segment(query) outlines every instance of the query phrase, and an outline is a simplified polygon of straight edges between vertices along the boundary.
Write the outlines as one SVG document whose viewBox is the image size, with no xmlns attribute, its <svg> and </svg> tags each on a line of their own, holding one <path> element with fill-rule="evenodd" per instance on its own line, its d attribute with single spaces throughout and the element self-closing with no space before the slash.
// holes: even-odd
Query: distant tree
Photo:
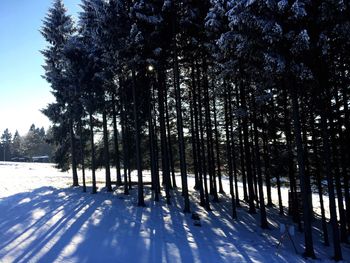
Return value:
<svg viewBox="0 0 350 263">
<path fill-rule="evenodd" d="M 51 156 L 53 150 L 53 146 L 48 144 L 46 133 L 44 128 L 36 128 L 34 124 L 32 124 L 27 134 L 21 138 L 21 143 L 19 151 L 25 156 L 27 157 L 40 156 Z M 13 146 L 14 144 L 15 140 L 14 142 L 13 140 Z"/>
<path fill-rule="evenodd" d="M 23 155 L 23 150 L 22 146 L 23 142 L 23 138 L 22 138 L 17 130 L 16 131 L 13 137 L 12 142 L 12 157 L 22 157 Z"/>
<path fill-rule="evenodd" d="M 1 156 L 2 156 L 1 160 L 5 161 L 9 161 L 11 158 L 11 152 L 12 134 L 8 131 L 10 130 L 6 128 L 0 138 L 1 142 L 2 149 L 0 157 Z"/>
</svg>

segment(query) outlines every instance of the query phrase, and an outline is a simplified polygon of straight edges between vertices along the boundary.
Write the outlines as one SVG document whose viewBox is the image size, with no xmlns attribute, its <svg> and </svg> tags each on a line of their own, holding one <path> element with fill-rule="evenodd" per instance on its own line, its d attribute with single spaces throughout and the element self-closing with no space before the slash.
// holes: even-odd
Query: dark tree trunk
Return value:
<svg viewBox="0 0 350 263">
<path fill-rule="evenodd" d="M 156 170 L 157 169 L 156 164 L 156 159 L 155 142 L 156 144 L 155 136 L 153 118 L 153 114 L 155 114 L 153 107 L 153 102 L 154 104 L 153 97 L 153 79 L 152 82 L 149 98 L 148 105 L 149 103 L 148 114 L 149 141 L 150 159 L 152 185 L 152 189 L 154 193 L 154 199 L 155 201 L 159 201 L 159 195 Z"/>
<path fill-rule="evenodd" d="M 233 171 L 232 162 L 233 158 L 231 150 L 232 150 L 231 144 L 233 141 L 231 142 L 231 138 L 230 134 L 231 132 L 229 128 L 230 122 L 230 118 L 229 116 L 230 112 L 228 108 L 229 108 L 229 91 L 225 91 L 224 103 L 225 117 L 225 125 L 226 141 L 227 155 L 228 173 L 230 184 L 230 189 L 232 208 L 232 218 L 235 219 L 237 218 L 236 206 L 234 198 L 233 185 Z M 237 190 L 236 192 L 236 196 L 238 194 Z"/>
<path fill-rule="evenodd" d="M 203 186 L 203 172 L 204 172 L 202 164 L 204 155 L 204 149 L 200 148 L 202 147 L 200 136 L 201 132 L 200 125 L 201 127 L 201 113 L 202 109 L 201 108 L 199 92 L 200 84 L 200 74 L 199 67 L 195 67 L 197 68 L 197 90 L 194 85 L 194 87 L 193 91 L 194 115 L 195 119 L 196 135 L 197 149 L 198 163 L 199 185 L 198 184 L 200 195 L 200 204 L 201 206 L 205 206 L 205 198 Z M 194 65 L 192 65 L 193 75 L 194 73 Z M 198 91 L 199 93 L 195 92 Z M 198 162 L 201 161 L 201 163 Z"/>
<path fill-rule="evenodd" d="M 249 141 L 248 120 L 247 122 L 248 115 L 246 101 L 246 97 L 245 88 L 241 82 L 240 89 L 240 100 L 242 109 L 245 111 L 246 115 L 242 119 L 243 138 L 244 144 L 246 170 L 247 174 L 247 179 L 249 196 L 248 199 L 249 209 L 249 213 L 256 213 L 256 211 L 254 203 L 255 198 L 253 180 L 252 166 L 251 159 L 250 145 Z"/>
<path fill-rule="evenodd" d="M 84 149 L 83 134 L 82 122 L 80 118 L 79 123 L 79 140 L 80 146 L 81 164 L 82 173 L 83 187 L 83 192 L 86 192 L 86 183 L 85 166 L 85 153 Z"/>
<path fill-rule="evenodd" d="M 264 111 L 262 111 L 262 115 L 261 117 L 263 128 L 263 133 L 262 137 L 263 141 L 263 154 L 264 166 L 265 166 L 264 170 L 265 176 L 265 180 L 267 196 L 267 206 L 272 208 L 273 204 L 271 194 L 271 183 L 270 168 L 271 170 L 270 164 L 269 145 L 268 137 L 268 133 L 266 125 L 264 118 Z"/>
<path fill-rule="evenodd" d="M 136 71 L 132 70 L 132 84 L 133 106 L 133 110 L 135 130 L 136 158 L 137 171 L 138 179 L 138 206 L 142 206 L 143 207 L 145 206 L 144 197 L 143 185 L 142 170 L 142 165 L 140 143 L 141 142 L 140 135 L 141 137 L 140 131 L 140 127 L 138 115 L 138 105 L 136 97 L 136 79 L 135 72 Z"/>
<path fill-rule="evenodd" d="M 340 139 L 339 137 L 340 142 L 341 152 L 341 159 L 342 173 L 344 189 L 344 193 L 346 208 L 346 215 L 347 221 L 348 235 L 350 235 L 350 201 L 349 178 L 349 172 L 348 174 L 349 166 L 349 151 L 345 149 L 347 149 L 347 145 L 349 145 L 350 139 L 349 115 L 348 112 L 347 98 L 345 89 L 343 86 L 342 92 L 344 104 L 344 118 L 343 120 L 340 111 L 341 106 L 339 100 L 338 95 L 336 95 L 336 99 L 338 114 L 338 127 L 340 134 Z M 342 123 L 342 119 L 346 130 L 342 131 L 341 127 Z"/>
<path fill-rule="evenodd" d="M 173 154 L 171 137 L 170 120 L 169 116 L 168 101 L 169 100 L 165 99 L 165 114 L 167 130 L 168 140 L 168 147 L 169 159 L 171 175 L 172 182 L 173 183 L 169 185 L 177 189 L 177 187 L 175 173 L 175 167 Z M 168 96 L 168 94 L 166 92 L 165 98 L 169 97 Z"/>
<path fill-rule="evenodd" d="M 222 182 L 221 164 L 220 157 L 220 137 L 218 129 L 217 113 L 216 104 L 216 99 L 214 96 L 213 100 L 214 104 L 213 103 L 214 119 L 214 123 L 215 141 L 216 161 L 217 165 L 217 171 L 219 187 L 219 193 L 223 194 L 225 193 L 223 189 Z"/>
<path fill-rule="evenodd" d="M 103 111 L 103 133 L 104 149 L 104 153 L 105 171 L 106 185 L 105 185 L 108 192 L 111 192 L 112 190 L 111 182 L 110 167 L 109 148 L 109 144 L 107 122 L 107 114 L 105 108 Z"/>
<path fill-rule="evenodd" d="M 169 159 L 168 148 L 166 132 L 165 115 L 164 103 L 165 95 L 164 88 L 165 90 L 164 84 L 165 86 L 165 78 L 164 73 L 162 69 L 159 69 L 158 88 L 158 95 L 159 117 L 160 126 L 161 144 L 162 167 L 163 180 L 165 184 L 165 188 L 167 204 L 171 204 L 170 197 L 170 180 Z"/>
<path fill-rule="evenodd" d="M 176 105 L 177 124 L 178 134 L 179 149 L 180 161 L 180 168 L 182 183 L 182 192 L 184 199 L 184 212 L 189 214 L 190 210 L 190 206 L 188 189 L 187 176 L 186 158 L 185 153 L 185 144 L 183 130 L 183 124 L 181 102 L 180 79 L 179 71 L 178 56 L 176 38 L 176 13 L 177 15 L 176 5 L 173 5 L 172 19 L 173 39 L 172 37 L 173 45 L 173 64 L 174 82 Z"/>
<path fill-rule="evenodd" d="M 168 146 L 168 150 L 170 167 L 172 180 L 172 186 L 170 183 L 170 187 L 177 188 L 175 173 L 174 161 L 172 149 L 171 133 L 170 124 L 168 104 L 167 99 L 168 95 L 166 89 L 165 92 L 165 106 L 166 124 L 167 128 Z"/>
<path fill-rule="evenodd" d="M 152 117 L 154 126 L 153 130 L 154 130 L 153 142 L 154 141 L 153 147 L 154 153 L 154 166 L 155 172 L 154 176 L 155 181 L 154 186 L 155 184 L 155 201 L 159 201 L 160 199 L 160 195 L 161 191 L 160 187 L 159 168 L 159 156 L 158 143 L 157 121 L 156 114 L 153 114 Z M 155 87 L 153 87 L 152 92 L 152 98 L 154 102 L 153 106 L 154 112 L 156 112 L 155 109 Z"/>
<path fill-rule="evenodd" d="M 77 171 L 76 152 L 76 147 L 74 130 L 73 125 L 73 121 L 70 117 L 69 122 L 70 141 L 71 143 L 71 156 L 72 170 L 73 182 L 73 186 L 79 186 L 78 176 Z"/>
<path fill-rule="evenodd" d="M 214 198 L 213 199 L 214 202 L 219 202 L 217 191 L 215 173 L 215 168 L 214 155 L 212 135 L 212 126 L 210 112 L 210 106 L 209 89 L 207 71 L 208 71 L 206 59 L 203 59 L 203 81 L 204 97 L 205 119 L 206 126 L 207 142 L 208 160 L 208 164 L 210 191 Z"/>
<path fill-rule="evenodd" d="M 126 123 L 125 103 L 125 92 L 123 89 L 121 92 L 121 124 L 122 140 L 123 156 L 123 160 L 124 188 L 124 193 L 125 195 L 129 195 L 128 179 L 128 175 L 127 171 L 128 167 L 128 148 L 126 130 L 127 132 Z"/>
<path fill-rule="evenodd" d="M 253 101 L 253 116 L 254 134 L 255 154 L 256 165 L 257 171 L 257 175 L 259 191 L 259 198 L 260 212 L 261 228 L 265 229 L 268 228 L 268 224 L 267 220 L 266 213 L 264 198 L 263 186 L 262 173 L 260 155 L 259 137 L 257 125 L 257 119 L 256 112 L 257 110 L 255 101 Z"/>
<path fill-rule="evenodd" d="M 201 150 L 202 170 L 203 177 L 204 193 L 205 196 L 204 201 L 204 206 L 207 211 L 211 211 L 209 200 L 209 195 L 207 181 L 207 161 L 208 159 L 205 153 L 209 150 L 205 148 L 204 131 L 203 123 L 202 102 L 201 88 L 202 87 L 198 86 L 198 105 L 199 119 L 200 139 Z"/>
<path fill-rule="evenodd" d="M 340 217 L 340 238 L 341 242 L 348 242 L 347 237 L 346 218 L 346 214 L 344 206 L 344 201 L 341 182 L 341 175 L 339 163 L 339 154 L 338 145 L 336 137 L 336 132 L 334 128 L 335 127 L 337 126 L 337 123 L 334 123 L 334 118 L 333 116 L 334 114 L 332 110 L 330 110 L 329 114 L 330 130 L 330 134 L 332 146 L 332 159 L 331 166 L 332 164 L 332 169 L 335 173 L 335 182 L 337 199 L 339 215 Z M 328 99 L 331 96 L 327 96 Z M 327 103 L 331 105 L 331 102 Z M 341 136 L 339 133 L 339 137 Z M 331 94 L 326 94 L 329 95 Z"/>
<path fill-rule="evenodd" d="M 307 119 L 307 110 L 306 106 L 307 102 L 305 101 L 302 106 L 301 108 L 302 112 L 301 115 L 301 119 L 302 139 L 304 147 L 304 151 L 303 154 L 305 162 L 305 181 L 308 198 L 309 211 L 311 212 L 311 219 L 312 221 L 314 217 L 313 212 L 312 191 L 311 190 L 311 180 L 310 167 L 308 146 Z"/>
<path fill-rule="evenodd" d="M 265 181 L 267 193 L 267 205 L 268 207 L 272 207 L 273 205 L 271 194 L 271 184 L 270 165 L 269 148 L 268 143 L 269 145 L 267 133 L 265 129 L 264 128 L 263 135 L 263 155 L 265 170 L 264 168 L 265 176 Z"/>
<path fill-rule="evenodd" d="M 229 125 L 229 129 L 230 133 L 231 143 L 230 148 L 231 146 L 231 160 L 233 168 L 233 173 L 235 184 L 235 190 L 236 206 L 239 207 L 240 207 L 239 195 L 238 186 L 237 170 L 236 159 L 235 139 L 234 135 L 233 126 L 233 117 L 232 100 L 231 91 L 229 88 L 228 93 L 228 111 L 229 115 L 228 117 Z"/>
<path fill-rule="evenodd" d="M 132 186 L 131 171 L 131 139 L 132 139 L 130 135 L 131 135 L 130 125 L 131 125 L 130 123 L 126 121 L 126 128 L 125 132 L 126 142 L 126 162 L 128 181 L 128 189 L 131 190 L 132 190 Z"/>
<path fill-rule="evenodd" d="M 92 192 L 93 194 L 97 193 L 96 181 L 95 170 L 96 170 L 95 163 L 95 154 L 94 135 L 94 130 L 93 132 L 94 127 L 93 120 L 93 116 L 91 112 L 89 113 L 90 129 L 90 135 L 91 153 L 91 161 L 92 179 Z"/>
<path fill-rule="evenodd" d="M 243 143 L 242 128 L 242 122 L 240 118 L 238 121 L 238 130 L 239 142 L 240 158 L 240 162 L 241 172 L 243 187 L 243 199 L 244 201 L 248 201 L 247 182 L 246 178 L 245 159 Z"/>
<path fill-rule="evenodd" d="M 338 226 L 337 217 L 335 197 L 335 193 L 333 181 L 334 179 L 332 174 L 331 167 L 329 160 L 331 159 L 331 155 L 329 141 L 329 136 L 327 124 L 327 117 L 328 111 L 327 106 L 320 109 L 321 117 L 321 122 L 323 142 L 323 160 L 325 167 L 325 172 L 327 177 L 328 191 L 329 197 L 330 219 L 332 230 L 333 237 L 334 259 L 337 261 L 342 260 L 342 254 L 340 242 L 339 230 Z M 327 99 L 322 98 L 325 100 Z"/>
<path fill-rule="evenodd" d="M 244 198 L 243 198 L 247 203 L 248 199 L 248 196 L 246 178 L 245 159 L 243 142 L 242 129 L 242 121 L 240 117 L 238 120 L 238 131 L 239 141 L 240 155 L 241 167 L 241 171 L 243 186 L 243 192 Z M 238 108 L 242 107 L 242 103 L 239 98 L 239 88 L 237 88 L 236 98 L 237 102 L 237 108 Z"/>
<path fill-rule="evenodd" d="M 192 144 L 193 160 L 193 164 L 195 179 L 195 184 L 194 188 L 195 190 L 199 190 L 200 188 L 199 173 L 199 168 L 198 157 L 199 157 L 197 148 L 198 146 L 197 136 L 198 134 L 198 118 L 195 93 L 196 86 L 195 75 L 195 70 L 193 62 L 191 65 L 191 85 L 192 83 L 190 98 L 190 106 L 191 128 L 191 140 Z"/>
<path fill-rule="evenodd" d="M 310 208 L 308 193 L 307 189 L 308 189 L 307 181 L 305 177 L 305 162 L 303 154 L 304 152 L 302 142 L 300 122 L 299 106 L 296 88 L 297 87 L 291 86 L 291 94 L 292 102 L 293 118 L 295 139 L 297 148 L 297 156 L 299 169 L 299 173 L 300 185 L 303 202 L 303 214 L 305 233 L 305 250 L 304 255 L 307 257 L 315 258 L 314 247 L 313 249 L 312 227 L 311 223 L 312 217 L 312 213 L 309 208 Z"/>
<path fill-rule="evenodd" d="M 120 161 L 119 142 L 118 136 L 117 121 L 117 114 L 116 110 L 115 99 L 114 95 L 112 95 L 112 101 L 113 119 L 113 123 L 114 141 L 115 161 L 116 169 L 116 175 L 117 173 L 116 181 L 116 185 L 119 186 L 122 184 L 121 174 Z"/>
<path fill-rule="evenodd" d="M 278 199 L 279 213 L 280 215 L 284 215 L 284 212 L 282 200 L 281 190 L 280 173 L 282 169 L 281 168 L 282 165 L 280 164 L 275 164 L 276 168 L 275 169 L 275 174 L 277 187 Z M 273 141 L 274 147 L 274 154 L 276 157 L 277 159 L 278 154 L 279 154 L 277 146 L 277 141 L 275 136 Z"/>
<path fill-rule="evenodd" d="M 331 87 L 328 74 L 329 70 L 325 64 L 319 64 L 317 68 L 316 75 L 318 82 L 319 86 L 314 88 L 320 89 L 319 96 L 319 110 L 321 118 L 321 126 L 323 145 L 323 159 L 325 171 L 324 171 L 327 179 L 329 200 L 330 222 L 331 221 L 334 252 L 334 260 L 337 261 L 342 260 L 342 254 L 340 240 L 339 230 L 337 217 L 336 206 L 334 183 L 334 176 L 332 172 L 332 165 L 330 161 L 332 157 L 330 141 L 331 137 L 328 126 L 333 126 L 332 117 L 331 100 L 330 95 L 328 91 Z"/>
<path fill-rule="evenodd" d="M 325 211 L 323 197 L 323 191 L 321 179 L 321 168 L 319 162 L 319 153 L 317 145 L 317 140 L 315 126 L 315 119 L 314 114 L 310 113 L 310 125 L 312 136 L 312 145 L 315 162 L 315 174 L 318 191 L 320 203 L 321 214 L 321 218 L 323 234 L 324 245 L 329 247 L 329 241 L 327 223 L 325 215 Z"/>
<path fill-rule="evenodd" d="M 199 186 L 198 169 L 197 153 L 196 144 L 196 133 L 194 125 L 194 112 L 193 107 L 194 109 L 193 102 L 193 98 L 192 91 L 190 91 L 190 96 L 189 94 L 190 100 L 190 115 L 191 135 L 191 139 L 192 153 L 193 167 L 195 178 L 195 184 L 194 188 L 195 190 L 199 190 Z"/>
<path fill-rule="evenodd" d="M 253 124 L 252 120 L 253 118 L 251 113 L 250 116 L 250 138 L 250 149 L 252 157 L 252 173 L 253 177 L 254 193 L 254 199 L 256 202 L 256 207 L 259 208 L 258 191 L 257 173 L 257 169 L 256 164 L 257 163 L 255 154 L 254 139 L 253 128 Z"/>
<path fill-rule="evenodd" d="M 292 134 L 290 122 L 291 122 L 289 115 L 288 107 L 289 103 L 288 98 L 287 89 L 283 89 L 284 111 L 284 120 L 286 139 L 286 143 L 288 155 L 288 173 L 290 185 L 291 200 L 289 209 L 288 214 L 293 216 L 293 221 L 297 223 L 299 231 L 302 231 L 302 227 L 299 212 L 299 206 L 297 194 L 296 184 L 296 180 L 294 172 L 294 156 L 292 148 Z M 287 86 L 289 84 L 286 84 L 286 88 Z"/>
</svg>

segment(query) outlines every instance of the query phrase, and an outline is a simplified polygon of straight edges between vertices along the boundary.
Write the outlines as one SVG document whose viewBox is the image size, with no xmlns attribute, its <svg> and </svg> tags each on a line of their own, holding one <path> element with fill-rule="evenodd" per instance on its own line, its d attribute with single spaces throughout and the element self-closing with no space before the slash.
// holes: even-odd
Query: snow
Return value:
<svg viewBox="0 0 350 263">
<path fill-rule="evenodd" d="M 305 9 L 305 5 L 302 1 L 296 0 L 293 4 L 291 8 L 291 9 L 293 12 L 295 17 L 298 18 L 302 18 L 306 16 L 307 14 L 306 10 Z"/>
<path fill-rule="evenodd" d="M 280 1 L 279 1 L 277 5 L 278 5 L 279 10 L 283 12 L 284 11 L 285 11 L 288 6 L 288 1 L 286 0 L 282 0 Z"/>
<path fill-rule="evenodd" d="M 124 196 L 119 188 L 112 194 L 104 190 L 104 170 L 97 172 L 99 191 L 96 195 L 90 194 L 92 189 L 88 188 L 88 193 L 83 193 L 81 187 L 71 187 L 71 177 L 69 173 L 56 170 L 51 164 L 15 163 L 0 162 L 0 263 L 17 262 L 159 262 L 309 262 L 314 261 L 302 258 L 303 234 L 296 231 L 294 238 L 299 254 L 296 255 L 290 241 L 286 238 L 277 251 L 277 245 L 281 235 L 279 228 L 280 223 L 291 224 L 288 218 L 277 216 L 277 208 L 268 208 L 270 230 L 262 230 L 259 226 L 259 214 L 254 215 L 248 214 L 244 202 L 238 210 L 238 221 L 233 222 L 230 216 L 230 202 L 225 195 L 220 195 L 221 203 L 211 204 L 212 211 L 208 212 L 199 207 L 195 201 L 198 195 L 191 191 L 191 209 L 200 215 L 201 227 L 195 226 L 190 214 L 182 213 L 182 196 L 176 191 L 172 192 L 172 204 L 168 207 L 163 199 L 160 203 L 153 202 L 149 188 L 145 188 L 147 208 L 136 207 L 137 192 L 135 187 L 130 196 Z M 321 262 L 328 262 L 333 250 L 321 245 L 318 220 L 314 224 L 314 233 L 315 251 Z M 350 248 L 344 244 L 343 249 L 344 259 L 350 259 Z M 193 177 L 189 177 L 190 190 L 193 188 Z M 281 189 L 286 203 L 287 189 Z M 149 181 L 149 173 L 145 172 L 145 181 Z M 225 191 L 228 192 L 226 179 L 224 181 Z M 86 179 L 91 184 L 90 172 Z M 276 191 L 273 191 L 273 198 L 276 199 Z M 316 195 L 314 199 L 317 207 Z M 180 176 L 177 183 L 180 185 Z"/>
</svg>

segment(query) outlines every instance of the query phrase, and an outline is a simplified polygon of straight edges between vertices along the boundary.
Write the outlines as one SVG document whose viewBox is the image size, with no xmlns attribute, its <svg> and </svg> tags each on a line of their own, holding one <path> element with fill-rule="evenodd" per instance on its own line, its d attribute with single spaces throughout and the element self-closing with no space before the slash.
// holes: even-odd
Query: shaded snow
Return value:
<svg viewBox="0 0 350 263">
<path fill-rule="evenodd" d="M 52 164 L 8 163 L 0 163 L 0 262 L 162 262 L 309 262 L 313 262 L 296 255 L 289 240 L 285 240 L 277 252 L 276 246 L 280 237 L 279 223 L 289 223 L 288 217 L 278 217 L 276 208 L 267 209 L 271 228 L 263 231 L 259 226 L 259 215 L 249 215 L 243 203 L 243 207 L 238 209 L 239 222 L 232 222 L 230 215 L 230 202 L 225 195 L 220 196 L 222 201 L 217 204 L 212 204 L 213 211 L 207 212 L 193 202 L 197 197 L 197 193 L 191 193 L 191 209 L 200 215 L 202 227 L 194 226 L 190 215 L 182 213 L 182 195 L 173 191 L 172 205 L 167 206 L 163 200 L 159 203 L 152 202 L 149 188 L 145 189 L 147 208 L 136 207 L 136 190 L 131 191 L 131 196 L 124 196 L 121 189 L 112 193 L 106 193 L 103 188 L 104 184 L 99 184 L 99 194 L 83 193 L 80 187 L 70 188 L 71 178 L 70 173 L 62 173 L 53 168 Z M 315 222 L 315 249 L 322 262 L 327 261 L 332 254 L 332 249 L 323 247 L 320 242 L 318 222 Z M 294 238 L 298 251 L 302 253 L 303 235 L 297 232 Z M 343 252 L 345 260 L 350 258 L 349 246 L 344 246 Z M 103 171 L 99 171 L 97 175 L 98 181 L 103 182 Z M 193 177 L 190 177 L 190 190 L 193 186 Z M 283 195 L 287 195 L 287 190 L 283 188 Z M 273 190 L 274 200 L 277 194 Z M 144 178 L 147 182 L 148 173 Z M 90 174 L 86 180 L 90 181 Z"/>
</svg>

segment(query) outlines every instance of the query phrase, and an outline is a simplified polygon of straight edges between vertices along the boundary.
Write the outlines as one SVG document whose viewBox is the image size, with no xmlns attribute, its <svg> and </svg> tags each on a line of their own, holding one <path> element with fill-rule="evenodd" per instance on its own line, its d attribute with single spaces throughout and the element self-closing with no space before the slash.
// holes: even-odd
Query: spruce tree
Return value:
<svg viewBox="0 0 350 263">
<path fill-rule="evenodd" d="M 54 104 L 48 106 L 43 112 L 54 124 L 57 131 L 62 131 L 63 126 L 67 126 L 68 133 L 70 138 L 70 146 L 67 145 L 63 146 L 62 143 L 68 143 L 68 141 L 63 138 L 68 135 L 61 134 L 62 139 L 59 142 L 63 148 L 70 147 L 71 159 L 73 178 L 73 186 L 78 186 L 78 180 L 76 162 L 76 146 L 74 130 L 74 121 L 72 112 L 71 97 L 74 97 L 73 91 L 65 74 L 67 63 L 64 54 L 64 49 L 68 40 L 75 31 L 72 19 L 67 13 L 62 1 L 60 0 L 55 0 L 52 7 L 49 10 L 43 22 L 43 26 L 40 32 L 48 43 L 47 49 L 41 51 L 45 58 L 45 63 L 44 67 L 45 73 L 44 78 L 50 83 L 53 95 L 54 95 L 56 100 Z"/>
</svg>

